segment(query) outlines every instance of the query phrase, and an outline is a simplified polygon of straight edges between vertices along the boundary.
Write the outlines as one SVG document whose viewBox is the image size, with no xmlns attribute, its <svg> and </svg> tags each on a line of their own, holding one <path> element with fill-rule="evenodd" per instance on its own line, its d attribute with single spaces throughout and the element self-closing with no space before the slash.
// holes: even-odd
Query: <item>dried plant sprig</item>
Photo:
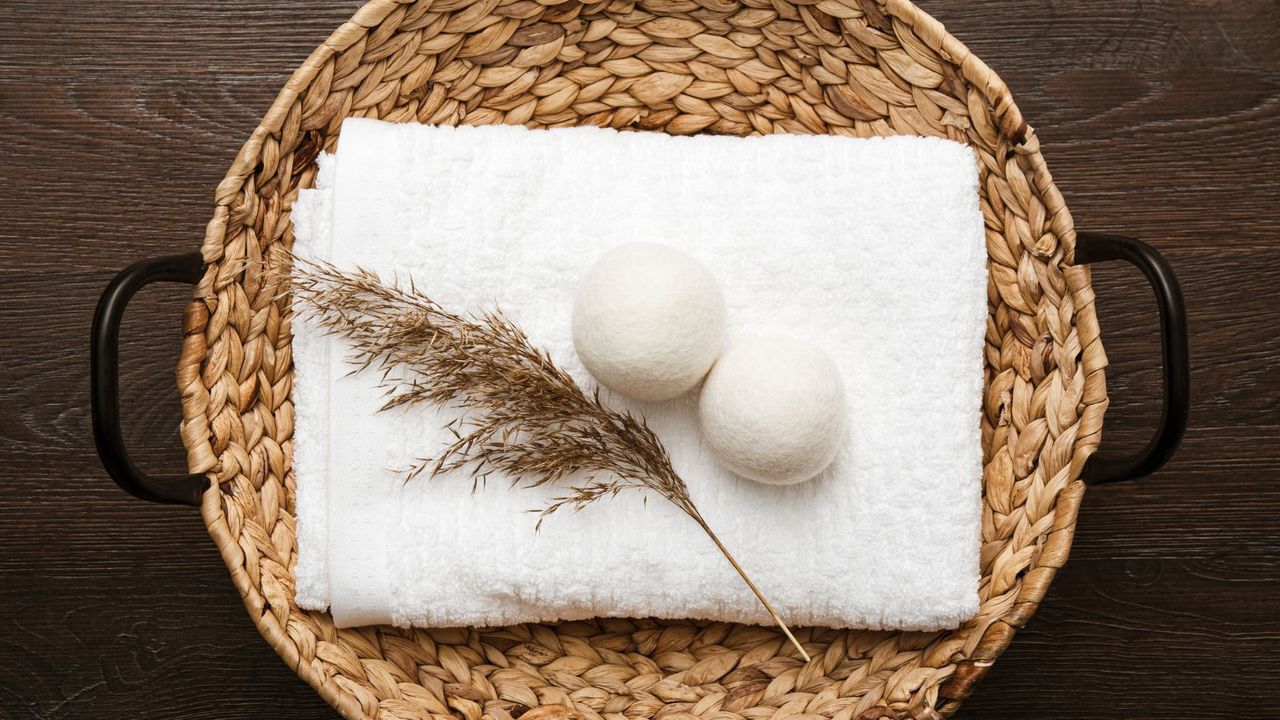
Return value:
<svg viewBox="0 0 1280 720">
<path fill-rule="evenodd" d="M 358 370 L 378 370 L 387 398 L 384 409 L 419 403 L 461 408 L 465 413 L 448 426 L 456 439 L 435 458 L 421 461 L 406 472 L 409 478 L 425 473 L 434 476 L 454 470 L 468 472 L 477 484 L 496 471 L 508 475 L 516 486 L 535 487 L 564 482 L 568 491 L 539 510 L 538 528 L 546 517 L 565 507 L 578 510 L 627 490 L 648 490 L 666 499 L 690 517 L 715 544 L 806 661 L 810 658 L 789 628 L 701 515 L 658 437 L 640 417 L 606 407 L 597 393 L 589 395 L 498 309 L 466 316 L 445 309 L 410 284 L 384 283 L 376 273 L 363 269 L 347 273 L 327 263 L 294 257 L 290 280 L 298 310 L 316 320 L 321 329 L 350 343 Z"/>
</svg>

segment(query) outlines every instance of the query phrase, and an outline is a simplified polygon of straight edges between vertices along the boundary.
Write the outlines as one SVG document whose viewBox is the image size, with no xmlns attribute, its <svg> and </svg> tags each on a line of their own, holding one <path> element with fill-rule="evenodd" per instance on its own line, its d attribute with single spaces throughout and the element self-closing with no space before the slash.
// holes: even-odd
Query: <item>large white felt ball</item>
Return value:
<svg viewBox="0 0 1280 720">
<path fill-rule="evenodd" d="M 673 247 L 651 242 L 631 242 L 612 248 L 590 269 L 578 288 L 573 311 L 573 336 L 575 348 L 585 367 L 601 384 L 625 396 L 642 400 L 666 400 L 685 394 L 701 381 L 722 349 L 726 312 L 721 291 L 709 271 L 692 257 Z"/>
<path fill-rule="evenodd" d="M 839 370 L 829 355 L 812 343 L 789 337 L 759 337 L 735 343 L 716 362 L 704 382 L 699 401 L 699 421 L 704 440 L 723 464 L 742 477 L 769 484 L 788 485 L 805 481 L 820 473 L 834 458 L 845 435 L 846 396 Z"/>
</svg>

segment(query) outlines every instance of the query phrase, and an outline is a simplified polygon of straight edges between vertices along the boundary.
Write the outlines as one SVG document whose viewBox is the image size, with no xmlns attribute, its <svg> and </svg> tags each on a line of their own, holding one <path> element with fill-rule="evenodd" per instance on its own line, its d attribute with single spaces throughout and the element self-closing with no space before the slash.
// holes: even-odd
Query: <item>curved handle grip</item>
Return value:
<svg viewBox="0 0 1280 720">
<path fill-rule="evenodd" d="M 1190 403 L 1190 381 L 1186 310 L 1180 287 L 1169 263 L 1152 247 L 1134 238 L 1083 232 L 1077 234 L 1075 261 L 1077 265 L 1116 259 L 1128 261 L 1140 269 L 1152 286 L 1158 305 L 1161 329 L 1163 372 L 1163 411 L 1156 434 L 1139 453 L 1131 457 L 1119 458 L 1095 455 L 1087 463 L 1083 473 L 1086 483 L 1097 484 L 1123 481 L 1143 477 L 1156 471 L 1172 457 L 1186 430 Z"/>
<path fill-rule="evenodd" d="M 162 503 L 198 506 L 209 481 L 203 474 L 158 478 L 147 476 L 131 460 L 126 450 L 120 424 L 118 358 L 120 324 L 126 307 L 136 292 L 152 282 L 162 281 L 198 283 L 203 274 L 203 263 L 199 252 L 140 261 L 119 273 L 106 288 L 97 306 L 91 330 L 91 401 L 93 430 L 99 456 L 108 473 L 122 489 L 141 499 Z"/>
</svg>

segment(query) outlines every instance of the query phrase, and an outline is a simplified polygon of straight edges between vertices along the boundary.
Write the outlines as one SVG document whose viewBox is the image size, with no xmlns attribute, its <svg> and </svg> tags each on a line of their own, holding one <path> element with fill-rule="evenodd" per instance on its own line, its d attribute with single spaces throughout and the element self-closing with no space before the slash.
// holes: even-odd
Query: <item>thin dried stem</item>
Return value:
<svg viewBox="0 0 1280 720">
<path fill-rule="evenodd" d="M 460 408 L 464 414 L 448 426 L 455 440 L 437 456 L 419 461 L 405 473 L 407 478 L 462 470 L 478 484 L 495 472 L 511 477 L 513 486 L 535 487 L 564 482 L 567 492 L 538 509 L 538 524 L 561 508 L 576 510 L 628 490 L 649 490 L 667 499 L 696 522 L 716 545 L 807 662 L 810 658 L 791 631 L 699 513 L 660 440 L 641 417 L 607 408 L 597 393 L 589 395 L 498 310 L 465 316 L 448 311 L 413 286 L 382 282 L 378 275 L 363 268 L 349 273 L 323 262 L 294 258 L 291 285 L 297 309 L 327 331 L 351 344 L 357 369 L 377 371 L 387 397 L 383 409 L 421 403 Z"/>
<path fill-rule="evenodd" d="M 726 547 L 694 507 L 691 516 L 705 532 L 730 563 L 764 607 L 774 621 L 807 662 L 811 659 L 785 623 L 766 598 L 746 573 Z"/>
</svg>

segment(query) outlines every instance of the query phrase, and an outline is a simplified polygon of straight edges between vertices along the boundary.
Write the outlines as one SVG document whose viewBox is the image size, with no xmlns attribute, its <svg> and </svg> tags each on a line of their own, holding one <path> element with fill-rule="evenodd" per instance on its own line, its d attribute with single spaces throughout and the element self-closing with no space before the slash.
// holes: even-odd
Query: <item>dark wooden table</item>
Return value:
<svg viewBox="0 0 1280 720">
<path fill-rule="evenodd" d="M 142 257 L 195 250 L 212 207 L 212 189 L 292 68 L 357 6 L 330 0 L 245 0 L 239 3 L 7 0 L 0 24 L 0 718 L 311 718 L 336 716 L 258 637 L 195 510 L 150 505 L 124 496 L 104 474 L 94 454 L 88 410 L 88 327 L 99 292 L 115 271 Z M 1138 483 L 1091 489 L 1082 509 L 1072 557 L 1037 614 L 961 713 L 964 718 L 1280 718 L 1280 279 L 1280 7 L 1274 0 L 1105 2 L 925 1 L 924 5 L 1005 78 L 1032 124 L 1079 227 L 1141 236 L 1167 255 L 1182 279 L 1190 312 L 1194 393 L 1191 426 L 1181 452 L 1165 470 Z M 174 379 L 184 287 L 147 289 L 129 310 L 122 386 L 129 439 L 146 470 L 166 473 L 183 467 Z M 1105 447 L 1115 450 L 1138 447 L 1155 423 L 1159 373 L 1157 327 L 1151 293 L 1134 269 L 1107 265 L 1094 272 L 1100 320 L 1112 364 Z"/>
</svg>

